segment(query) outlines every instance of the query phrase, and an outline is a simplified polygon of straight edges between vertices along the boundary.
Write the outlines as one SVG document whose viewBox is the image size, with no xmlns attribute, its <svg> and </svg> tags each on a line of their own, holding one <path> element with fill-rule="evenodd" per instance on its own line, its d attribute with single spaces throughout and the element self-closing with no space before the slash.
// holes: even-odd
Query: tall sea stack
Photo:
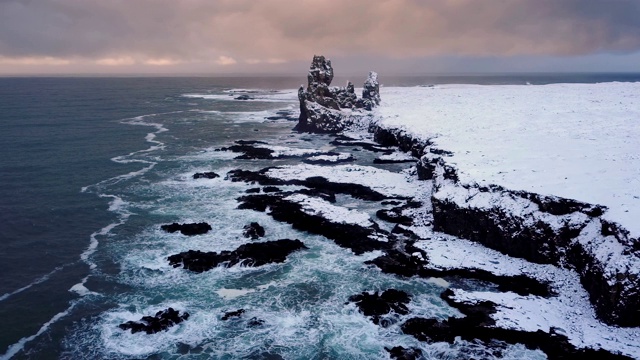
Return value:
<svg viewBox="0 0 640 360">
<path fill-rule="evenodd" d="M 330 60 L 322 56 L 314 55 L 308 75 L 308 83 L 306 90 L 302 84 L 298 91 L 298 96 L 300 103 L 300 114 L 299 121 L 294 129 L 298 131 L 324 133 L 335 133 L 343 130 L 345 126 L 357 119 L 367 115 L 364 111 L 369 111 L 380 104 L 379 86 L 377 73 L 371 71 L 364 84 L 362 98 L 356 97 L 354 85 L 349 81 L 345 87 L 329 87 L 335 75 Z M 346 112 L 342 109 L 357 110 L 354 112 Z"/>
</svg>

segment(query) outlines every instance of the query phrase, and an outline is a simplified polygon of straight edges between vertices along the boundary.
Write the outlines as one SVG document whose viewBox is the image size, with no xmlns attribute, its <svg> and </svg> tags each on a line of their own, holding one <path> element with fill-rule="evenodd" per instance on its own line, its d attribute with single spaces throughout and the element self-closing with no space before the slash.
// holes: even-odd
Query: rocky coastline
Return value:
<svg viewBox="0 0 640 360">
<path fill-rule="evenodd" d="M 215 150 L 238 154 L 236 160 L 289 159 L 288 165 L 270 166 L 258 170 L 234 169 L 221 176 L 213 172 L 195 173 L 192 180 L 206 183 L 206 179 L 249 185 L 236 198 L 236 210 L 262 213 L 297 230 L 317 235 L 352 253 L 362 270 L 407 281 L 434 282 L 445 289 L 439 290 L 440 300 L 460 313 L 454 317 L 417 313 L 414 303 L 421 294 L 390 287 L 365 289 L 342 299 L 345 305 L 383 330 L 394 326 L 398 332 L 418 343 L 466 341 L 481 344 L 491 357 L 501 358 L 507 344 L 519 344 L 531 350 L 540 350 L 550 359 L 578 359 L 591 355 L 604 359 L 628 359 L 638 348 L 631 345 L 622 350 L 575 338 L 582 329 L 565 328 L 545 319 L 530 326 L 518 324 L 522 310 L 526 318 L 537 316 L 517 307 L 528 301 L 550 307 L 579 303 L 585 308 L 592 306 L 601 323 L 622 327 L 640 326 L 639 242 L 618 225 L 601 218 L 606 208 L 573 200 L 507 189 L 498 185 L 483 186 L 461 182 L 457 168 L 447 160 L 454 154 L 433 144 L 429 139 L 417 138 L 400 129 L 383 127 L 376 119 L 375 107 L 381 104 L 377 74 L 372 71 L 365 82 L 362 97 L 358 98 L 350 81 L 345 88 L 329 87 L 334 76 L 330 60 L 315 55 L 309 71 L 307 88 L 299 89 L 300 115 L 294 131 L 330 134 L 328 142 L 343 152 L 293 148 L 256 141 L 237 140 L 233 145 Z M 265 267 L 288 262 L 313 250 L 298 239 L 263 240 L 267 232 L 259 223 L 246 220 L 240 235 L 247 241 L 233 250 L 214 251 L 186 250 L 164 258 L 170 267 L 198 276 L 215 269 Z M 160 333 L 189 319 L 190 314 L 170 308 L 118 326 L 124 332 Z M 223 312 L 219 319 L 246 329 L 265 325 L 264 319 L 246 314 L 251 308 Z M 197 238 L 213 229 L 208 223 L 162 224 L 161 230 Z M 419 347 L 384 347 L 391 359 L 422 359 L 425 355 Z M 349 150 L 367 153 L 374 165 L 343 164 L 355 160 Z M 374 140 L 349 136 L 348 129 L 366 125 Z M 399 166 L 386 171 L 385 166 L 415 161 L 415 168 L 398 173 Z M 367 211 L 346 205 L 344 201 L 365 203 Z M 486 248 L 496 252 L 464 252 L 466 247 Z"/>
<path fill-rule="evenodd" d="M 396 146 L 405 151 L 410 151 L 421 159 L 416 164 L 418 176 L 423 180 L 433 181 L 433 192 L 431 198 L 433 208 L 434 230 L 477 242 L 508 255 L 522 258 L 536 263 L 549 264 L 576 270 L 580 275 L 583 286 L 589 292 L 592 303 L 601 320 L 609 324 L 634 327 L 640 325 L 640 263 L 638 248 L 640 241 L 629 237 L 627 232 L 618 225 L 600 218 L 605 209 L 601 206 L 558 197 L 506 189 L 498 185 L 487 187 L 461 183 L 456 175 L 457 169 L 446 161 L 450 155 L 444 150 L 433 147 L 429 140 L 416 139 L 400 129 L 389 129 L 373 124 L 370 129 L 377 141 L 386 146 Z M 527 209 L 516 213 L 512 209 Z"/>
<path fill-rule="evenodd" d="M 416 173 L 420 180 L 431 182 L 431 194 L 426 194 L 431 204 L 433 230 L 478 243 L 507 255 L 539 264 L 548 264 L 577 272 L 600 321 L 613 326 L 640 327 L 640 255 L 640 240 L 629 237 L 628 231 L 602 217 L 605 207 L 564 198 L 508 189 L 497 185 L 483 186 L 461 182 L 458 177 L 458 169 L 446 160 L 454 154 L 437 147 L 428 139 L 417 138 L 400 129 L 382 127 L 371 113 L 357 114 L 368 118 L 369 130 L 381 148 L 396 147 L 416 157 Z M 431 319 L 411 319 L 402 325 L 403 331 L 423 341 L 452 341 L 457 335 L 469 340 L 489 341 L 495 339 L 513 343 L 523 343 L 530 348 L 540 348 L 551 358 L 574 358 L 589 354 L 611 358 L 625 357 L 599 349 L 578 349 L 552 327 L 548 331 L 528 332 L 496 326 L 491 316 L 497 305 L 490 302 L 475 304 L 457 300 L 453 291 L 447 290 L 441 295 L 450 305 L 459 309 L 467 317 L 442 321 Z M 431 267 L 426 255 L 413 245 L 416 237 L 409 229 L 413 219 L 403 214 L 404 208 L 380 209 L 377 214 L 380 219 L 398 224 L 391 233 L 384 234 L 390 245 L 377 248 L 385 255 L 366 263 L 376 266 L 385 272 L 407 277 L 418 276 L 425 277 L 454 275 L 491 281 L 504 287 L 503 291 L 514 291 L 524 296 L 535 293 L 543 297 L 555 296 L 547 284 L 522 274 L 505 278 L 482 270 L 454 269 L 449 272 Z M 315 55 L 310 69 L 308 87 L 299 89 L 300 117 L 296 130 L 320 133 L 338 133 L 357 122 L 352 113 L 340 112 L 342 108 L 370 110 L 381 102 L 375 74 L 375 95 L 362 96 L 368 105 L 364 106 L 356 100 L 351 82 L 344 88 L 329 88 L 333 74 L 330 61 Z M 395 313 L 404 313 L 404 305 L 380 304 L 377 292 L 372 295 L 365 293 L 352 297 L 351 301 L 372 302 L 371 307 L 383 311 L 378 315 L 374 310 L 361 310 L 367 315 L 374 315 L 374 323 L 379 323 L 379 315 L 396 309 Z M 336 142 L 349 143 L 350 139 L 338 136 Z M 360 144 L 375 151 L 377 144 Z M 410 349 L 413 355 L 406 358 L 418 358 L 420 354 Z M 407 349 L 394 349 L 401 353 Z"/>
</svg>

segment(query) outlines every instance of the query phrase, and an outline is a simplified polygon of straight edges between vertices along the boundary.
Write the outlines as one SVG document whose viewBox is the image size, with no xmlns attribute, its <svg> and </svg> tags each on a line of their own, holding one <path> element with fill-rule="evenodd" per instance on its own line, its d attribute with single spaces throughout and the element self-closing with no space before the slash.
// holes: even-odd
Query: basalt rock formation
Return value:
<svg viewBox="0 0 640 360">
<path fill-rule="evenodd" d="M 243 236 L 255 240 L 261 237 L 265 236 L 265 230 L 259 223 L 255 222 L 251 222 L 250 224 L 244 226 L 243 231 Z"/>
<path fill-rule="evenodd" d="M 385 327 L 391 324 L 388 322 L 381 321 L 383 316 L 393 312 L 397 314 L 404 315 L 408 314 L 409 311 L 406 305 L 410 302 L 411 296 L 404 291 L 393 289 L 389 289 L 381 293 L 377 291 L 373 293 L 365 292 L 349 297 L 349 302 L 354 302 L 365 316 L 369 316 L 374 324 L 379 324 Z"/>
<path fill-rule="evenodd" d="M 299 240 L 281 239 L 279 240 L 245 244 L 232 251 L 208 252 L 196 251 L 192 250 L 169 256 L 167 259 L 170 265 L 176 268 L 181 266 L 185 269 L 199 273 L 210 270 L 220 265 L 226 267 L 230 267 L 241 263 L 246 266 L 251 267 L 256 267 L 271 263 L 281 263 L 285 261 L 288 255 L 296 251 L 308 248 Z"/>
<path fill-rule="evenodd" d="M 167 232 L 172 233 L 179 231 L 184 235 L 190 236 L 204 234 L 213 229 L 211 227 L 207 222 L 202 222 L 200 223 L 183 223 L 185 224 L 174 223 L 166 225 L 162 225 L 161 229 Z"/>
<path fill-rule="evenodd" d="M 131 333 L 144 332 L 148 334 L 154 334 L 167 329 L 188 319 L 190 315 L 186 312 L 181 313 L 171 307 L 163 311 L 159 311 L 153 316 L 143 316 L 140 321 L 129 321 L 119 325 L 119 328 L 123 330 L 130 330 Z"/>
<path fill-rule="evenodd" d="M 315 55 L 312 61 L 308 75 L 308 84 L 306 90 L 303 85 L 299 88 L 298 95 L 300 103 L 300 114 L 299 121 L 294 130 L 300 131 L 327 133 L 333 133 L 341 131 L 348 124 L 366 115 L 362 113 L 347 113 L 340 110 L 344 109 L 356 109 L 371 110 L 380 103 L 379 86 L 376 72 L 370 72 L 364 84 L 362 98 L 357 97 L 353 83 L 348 82 L 346 87 L 329 87 L 335 75 L 330 61 L 323 56 Z"/>
</svg>

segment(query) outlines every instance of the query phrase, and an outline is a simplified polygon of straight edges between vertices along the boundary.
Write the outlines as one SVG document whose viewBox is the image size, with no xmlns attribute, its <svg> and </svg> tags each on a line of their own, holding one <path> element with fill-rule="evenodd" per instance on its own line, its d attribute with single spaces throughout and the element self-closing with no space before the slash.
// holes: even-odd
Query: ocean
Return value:
<svg viewBox="0 0 640 360">
<path fill-rule="evenodd" d="M 227 152 L 215 150 L 240 140 L 256 140 L 297 149 L 333 149 L 331 136 L 293 133 L 294 120 L 268 119 L 284 109 L 297 116 L 297 86 L 307 80 L 303 77 L 157 77 L 92 78 L 88 77 L 0 78 L 0 359 L 366 359 L 389 358 L 384 346 L 420 347 L 427 358 L 465 359 L 494 357 L 479 344 L 464 343 L 427 345 L 401 333 L 398 326 L 378 327 L 346 302 L 350 295 L 393 287 L 415 294 L 412 314 L 443 318 L 458 314 L 438 297 L 443 288 L 431 281 L 399 279 L 362 265 L 376 254 L 355 255 L 320 236 L 299 231 L 260 212 L 237 209 L 237 198 L 256 185 L 227 181 L 224 174 L 233 169 L 257 170 L 269 166 L 299 163 L 299 159 L 242 160 Z M 302 240 L 310 250 L 292 255 L 285 263 L 254 268 L 246 267 L 219 268 L 199 274 L 169 267 L 166 257 L 190 249 L 208 251 L 231 250 L 250 241 L 241 235 L 243 226 L 255 220 L 265 227 L 267 240 L 286 238 Z M 415 86 L 448 83 L 505 84 L 539 84 L 573 82 L 640 81 L 640 74 L 611 74 L 385 77 L 381 74 L 381 84 L 391 86 Z M 169 307 L 189 312 L 190 318 L 178 326 L 153 335 L 124 332 L 117 325 Z M 163 232 L 159 225 L 203 221 L 210 223 L 214 231 L 193 237 Z M 501 355 L 505 358 L 545 358 L 542 353 L 509 344 Z M 221 321 L 222 313 L 245 308 L 248 318 L 261 319 L 261 326 L 248 327 L 245 320 Z M 376 155 L 344 146 L 336 150 L 352 153 L 357 159 L 356 164 L 370 165 Z M 339 204 L 366 212 L 374 211 L 368 202 L 342 197 Z M 214 171 L 222 176 L 215 179 L 192 179 L 195 172 Z M 388 170 L 399 171 L 411 165 L 375 165 Z M 235 100 L 238 94 L 248 94 L 253 100 Z M 336 78 L 334 86 L 347 80 Z"/>
</svg>

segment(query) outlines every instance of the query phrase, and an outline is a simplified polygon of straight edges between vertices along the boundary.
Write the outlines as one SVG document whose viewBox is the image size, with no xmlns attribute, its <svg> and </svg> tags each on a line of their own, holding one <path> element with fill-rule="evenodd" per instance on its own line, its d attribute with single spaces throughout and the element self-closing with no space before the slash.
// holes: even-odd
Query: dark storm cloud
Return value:
<svg viewBox="0 0 640 360">
<path fill-rule="evenodd" d="M 333 56 L 382 55 L 392 58 L 405 58 L 431 56 L 504 56 L 550 55 L 554 56 L 583 55 L 595 53 L 632 53 L 640 48 L 640 0 L 444 0 L 440 1 L 400 0 L 375 1 L 367 0 L 336 1 L 322 0 L 262 0 L 258 1 L 240 0 L 0 0 L 0 59 L 27 61 L 34 58 L 77 59 L 114 65 L 131 63 L 172 64 L 176 62 L 214 62 L 223 65 L 264 62 L 278 63 L 284 61 L 307 59 L 314 53 L 325 53 Z"/>
</svg>

